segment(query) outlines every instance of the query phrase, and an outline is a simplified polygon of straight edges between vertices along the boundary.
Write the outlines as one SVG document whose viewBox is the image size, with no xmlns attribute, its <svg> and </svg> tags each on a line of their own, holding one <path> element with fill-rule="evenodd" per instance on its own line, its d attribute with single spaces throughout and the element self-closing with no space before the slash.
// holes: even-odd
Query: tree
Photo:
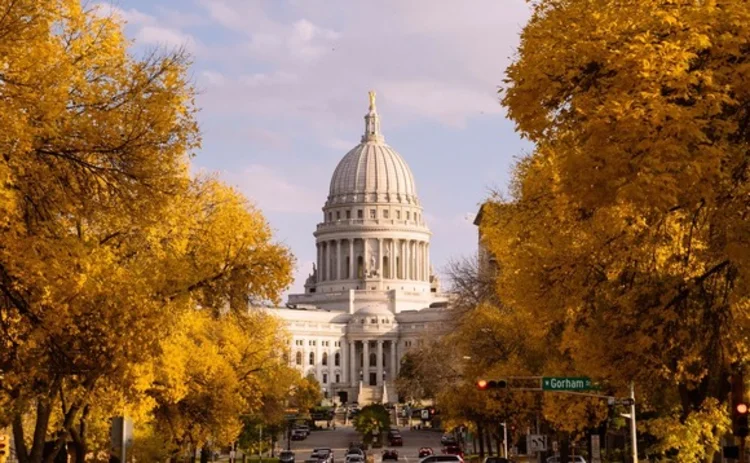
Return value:
<svg viewBox="0 0 750 463">
<path fill-rule="evenodd" d="M 390 415 L 387 409 L 382 404 L 371 404 L 362 408 L 356 417 L 353 422 L 354 428 L 362 435 L 364 444 L 372 443 L 373 437 L 389 430 L 390 428 Z"/>
<path fill-rule="evenodd" d="M 0 103 L 0 119 L 7 128 L 0 139 L 0 208 L 3 212 L 0 222 L 0 304 L 0 372 L 3 376 L 1 402 L 9 412 L 0 418 L 0 425 L 12 420 L 19 461 L 39 463 L 50 426 L 55 430 L 57 450 L 70 435 L 85 450 L 85 421 L 91 419 L 101 390 L 129 399 L 142 394 L 148 377 L 142 368 L 159 355 L 160 343 L 186 310 L 199 306 L 216 314 L 228 308 L 237 313 L 253 299 L 274 299 L 290 280 L 291 257 L 286 249 L 271 242 L 271 233 L 261 214 L 233 191 L 210 179 L 191 180 L 187 172 L 189 152 L 198 146 L 199 138 L 194 116 L 193 91 L 185 77 L 189 57 L 180 51 L 151 54 L 140 60 L 130 56 L 118 22 L 84 10 L 78 2 L 17 0 L 5 6 L 0 21 L 0 46 L 5 62 L 2 78 L 4 97 Z M 36 418 L 30 435 L 24 425 L 24 413 L 33 408 Z"/>
<path fill-rule="evenodd" d="M 534 14 L 523 32 L 517 60 L 508 69 L 503 104 L 522 135 L 536 144 L 533 154 L 521 161 L 515 170 L 511 201 L 492 201 L 482 228 L 485 242 L 499 263 L 498 291 L 512 310 L 533 315 L 536 336 L 560 339 L 554 346 L 567 371 L 584 372 L 623 392 L 628 381 L 635 380 L 642 405 L 670 417 L 677 404 L 681 423 L 705 409 L 708 399 L 726 400 L 728 373 L 748 363 L 744 333 L 748 326 L 749 204 L 748 186 L 750 126 L 747 57 L 750 7 L 743 2 L 625 2 L 616 7 L 605 0 L 544 0 L 534 3 Z M 713 430 L 717 436 L 726 430 L 722 424 Z"/>
<path fill-rule="evenodd" d="M 321 403 L 323 399 L 323 395 L 320 383 L 316 379 L 314 375 L 310 374 L 300 379 L 293 385 L 290 400 L 290 404 L 293 408 L 297 408 L 300 413 L 307 414 L 312 408 Z"/>
</svg>

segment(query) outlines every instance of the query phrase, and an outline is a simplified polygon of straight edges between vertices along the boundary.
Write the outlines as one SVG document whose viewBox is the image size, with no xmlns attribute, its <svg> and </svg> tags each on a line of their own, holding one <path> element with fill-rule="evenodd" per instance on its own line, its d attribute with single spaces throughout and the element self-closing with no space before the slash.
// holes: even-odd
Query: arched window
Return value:
<svg viewBox="0 0 750 463">
<path fill-rule="evenodd" d="M 296 364 L 298 365 L 302 365 L 303 359 L 303 353 L 298 351 L 296 354 Z"/>
<path fill-rule="evenodd" d="M 321 361 L 322 365 L 326 366 L 328 363 L 328 354 L 324 352 L 322 355 L 322 359 Z"/>
<path fill-rule="evenodd" d="M 315 357 L 313 352 L 310 352 L 309 357 L 309 365 L 314 365 L 315 363 Z"/>
<path fill-rule="evenodd" d="M 370 356 L 369 362 L 370 366 L 377 366 L 377 357 L 375 353 L 371 353 Z"/>
<path fill-rule="evenodd" d="M 340 366 L 340 353 L 335 353 L 334 360 L 334 365 L 336 366 Z"/>
</svg>

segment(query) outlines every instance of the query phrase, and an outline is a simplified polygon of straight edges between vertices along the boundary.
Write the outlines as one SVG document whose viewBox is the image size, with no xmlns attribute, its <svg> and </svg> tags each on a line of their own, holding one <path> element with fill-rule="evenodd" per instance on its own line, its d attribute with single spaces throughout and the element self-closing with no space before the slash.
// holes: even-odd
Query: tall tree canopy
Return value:
<svg viewBox="0 0 750 463">
<path fill-rule="evenodd" d="M 41 462 L 44 441 L 56 435 L 58 449 L 68 437 L 83 438 L 81 420 L 91 418 L 96 397 L 131 399 L 147 390 L 150 376 L 142 369 L 161 354 L 161 340 L 174 330 L 186 311 L 199 307 L 217 316 L 227 310 L 241 312 L 255 299 L 276 299 L 290 281 L 292 259 L 287 249 L 274 243 L 264 216 L 237 193 L 211 178 L 191 179 L 188 173 L 190 152 L 199 146 L 192 87 L 186 77 L 189 59 L 182 51 L 153 53 L 139 59 L 129 54 L 119 21 L 85 9 L 78 0 L 18 0 L 0 2 L 0 88 L 0 121 L 4 128 L 0 141 L 0 359 L 0 426 L 12 421 L 20 461 Z M 31 430 L 22 419 L 32 409 L 36 418 Z"/>
<path fill-rule="evenodd" d="M 623 391 L 625 383 L 636 380 L 644 404 L 668 415 L 677 407 L 677 426 L 692 426 L 691 413 L 709 417 L 727 396 L 727 375 L 750 361 L 745 334 L 748 328 L 750 252 L 750 85 L 750 6 L 747 2 L 679 1 L 541 0 L 533 4 L 534 14 L 522 33 L 517 59 L 508 69 L 503 103 L 521 135 L 535 143 L 536 148 L 515 170 L 511 200 L 488 206 L 482 231 L 499 264 L 498 291 L 513 310 L 532 315 L 539 334 L 559 338 L 556 348 L 568 372 L 589 374 Z M 717 440 L 702 436 L 706 445 L 716 447 Z"/>
</svg>

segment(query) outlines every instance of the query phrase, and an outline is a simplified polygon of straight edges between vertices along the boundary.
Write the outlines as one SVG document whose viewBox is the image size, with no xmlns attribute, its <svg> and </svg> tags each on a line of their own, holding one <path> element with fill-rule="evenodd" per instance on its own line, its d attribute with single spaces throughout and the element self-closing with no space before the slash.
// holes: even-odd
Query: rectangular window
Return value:
<svg viewBox="0 0 750 463">
<path fill-rule="evenodd" d="M 362 219 L 363 217 L 363 210 L 361 209 L 360 208 L 357 212 L 357 217 L 358 219 Z"/>
<path fill-rule="evenodd" d="M 410 220 L 410 211 L 406 211 L 406 220 Z"/>
<path fill-rule="evenodd" d="M 340 216 L 340 214 L 341 216 L 340 211 L 336 211 L 336 218 L 338 221 L 341 217 Z"/>
<path fill-rule="evenodd" d="M 387 210 L 383 210 L 383 218 L 388 219 L 389 217 L 389 210 L 385 209 Z"/>
<path fill-rule="evenodd" d="M 376 209 L 371 209 L 370 212 L 370 218 L 372 219 L 376 219 L 377 217 L 377 213 Z"/>
<path fill-rule="evenodd" d="M 396 219 L 400 220 L 401 218 L 401 212 L 402 211 L 398 210 L 396 212 Z"/>
<path fill-rule="evenodd" d="M 340 375 L 337 374 L 335 377 L 336 381 L 336 383 L 340 383 Z"/>
<path fill-rule="evenodd" d="M 327 374 L 323 374 L 323 384 L 327 384 L 328 380 L 328 376 Z"/>
<path fill-rule="evenodd" d="M 352 211 L 348 210 L 346 212 L 346 218 L 349 219 L 351 218 L 351 212 Z"/>
</svg>

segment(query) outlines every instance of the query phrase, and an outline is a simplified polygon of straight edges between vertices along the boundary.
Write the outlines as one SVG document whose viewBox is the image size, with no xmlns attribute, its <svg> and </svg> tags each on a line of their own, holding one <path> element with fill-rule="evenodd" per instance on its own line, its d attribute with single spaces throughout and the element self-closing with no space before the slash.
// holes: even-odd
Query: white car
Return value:
<svg viewBox="0 0 750 463">
<path fill-rule="evenodd" d="M 569 459 L 569 463 L 586 463 L 586 461 L 582 456 L 578 455 L 574 456 L 570 456 Z M 560 463 L 560 457 L 556 456 L 552 456 L 552 457 L 547 458 L 546 463 Z"/>
</svg>

